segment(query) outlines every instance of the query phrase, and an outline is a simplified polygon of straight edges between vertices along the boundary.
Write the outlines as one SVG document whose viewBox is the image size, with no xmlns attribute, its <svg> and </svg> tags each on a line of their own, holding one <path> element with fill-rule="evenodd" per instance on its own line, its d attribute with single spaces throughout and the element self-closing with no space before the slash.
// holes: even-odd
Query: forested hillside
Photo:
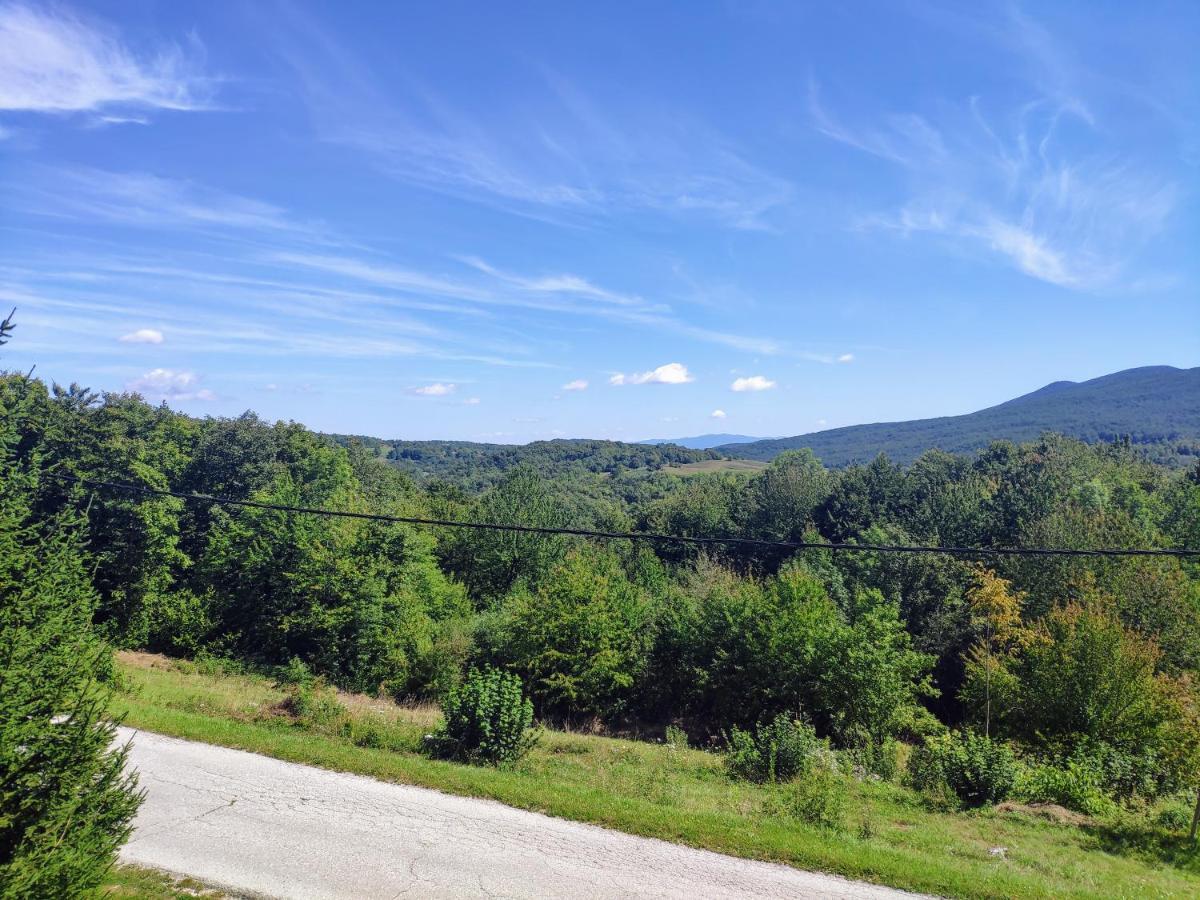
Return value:
<svg viewBox="0 0 1200 900">
<path fill-rule="evenodd" d="M 572 463 L 553 470 L 518 461 L 478 494 L 435 480 L 423 485 L 354 440 L 344 445 L 292 423 L 266 423 L 255 417 L 194 419 L 131 396 L 49 386 L 13 373 L 0 380 L 0 407 L 13 433 L 10 454 L 31 480 L 30 515 L 45 523 L 73 516 L 87 522 L 86 571 L 92 574 L 98 631 L 118 646 L 189 656 L 223 656 L 253 667 L 317 674 L 345 688 L 402 698 L 441 698 L 475 666 L 517 674 L 541 718 L 609 730 L 681 727 L 699 745 L 788 716 L 800 720 L 861 769 L 894 778 L 900 740 L 935 749 L 955 740 L 1021 755 L 1041 778 L 1028 791 L 1055 802 L 1140 803 L 1177 795 L 1200 772 L 1200 565 L 1174 557 L 992 558 L 986 564 L 953 556 L 695 546 L 451 529 L 300 514 L 82 487 L 64 475 L 284 505 L 473 521 L 766 539 L 998 547 L 1200 547 L 1200 467 L 1175 471 L 1141 459 L 1132 447 L 1050 437 L 1022 445 L 994 443 L 972 459 L 930 450 L 905 468 L 878 457 L 867 465 L 828 470 L 809 452 L 785 452 L 758 474 L 672 474 L 593 465 L 578 441 L 543 445 Z M 1084 799 L 1057 777 L 1089 766 Z"/>
<path fill-rule="evenodd" d="M 670 445 L 656 446 L 599 440 L 563 439 L 514 445 L 451 441 L 418 441 L 388 440 L 359 436 L 332 435 L 333 440 L 344 446 L 361 445 L 417 480 L 441 479 L 469 489 L 478 489 L 493 483 L 517 466 L 528 465 L 549 476 L 556 477 L 600 473 L 614 475 L 629 469 L 653 471 L 668 466 L 721 458 L 719 454 Z"/>
<path fill-rule="evenodd" d="M 999 438 L 1018 442 L 1036 440 L 1043 432 L 1056 432 L 1091 443 L 1116 441 L 1126 437 L 1160 462 L 1185 466 L 1200 455 L 1200 368 L 1178 369 L 1166 365 L 1127 370 L 1080 383 L 1055 382 L 1029 394 L 971 414 L 911 421 L 859 425 L 785 438 L 719 446 L 715 449 L 731 456 L 768 460 L 788 449 L 809 448 L 829 467 L 868 462 L 881 451 L 897 462 L 909 463 L 931 447 L 954 453 L 976 452 Z"/>
</svg>

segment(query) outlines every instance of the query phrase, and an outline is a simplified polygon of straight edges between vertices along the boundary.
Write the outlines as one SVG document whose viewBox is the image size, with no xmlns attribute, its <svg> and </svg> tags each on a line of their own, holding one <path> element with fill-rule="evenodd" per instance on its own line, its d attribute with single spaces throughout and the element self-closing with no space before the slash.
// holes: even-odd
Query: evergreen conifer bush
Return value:
<svg viewBox="0 0 1200 900">
<path fill-rule="evenodd" d="M 15 462 L 13 424 L 22 415 L 19 408 L 0 409 L 0 898 L 79 897 L 96 888 L 115 859 L 141 800 L 134 775 L 125 774 L 126 748 L 113 749 L 116 725 L 105 716 L 109 690 L 102 681 L 112 668 L 111 650 L 96 637 L 91 622 L 97 599 L 85 568 L 80 539 L 81 524 L 67 512 L 39 522 L 31 512 L 38 482 L 36 461 Z"/>
</svg>

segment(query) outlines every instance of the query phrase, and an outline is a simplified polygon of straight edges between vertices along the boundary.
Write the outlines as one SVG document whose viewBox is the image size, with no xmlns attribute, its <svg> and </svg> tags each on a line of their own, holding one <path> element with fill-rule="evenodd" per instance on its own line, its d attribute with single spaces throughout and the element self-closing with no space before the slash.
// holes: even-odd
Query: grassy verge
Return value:
<svg viewBox="0 0 1200 900">
<path fill-rule="evenodd" d="M 924 892 L 967 897 L 1194 897 L 1200 894 L 1200 857 L 1179 838 L 1131 820 L 1123 825 L 1053 820 L 1023 807 L 958 814 L 930 811 L 914 793 L 900 786 L 846 778 L 849 795 L 841 828 L 814 826 L 790 816 L 787 788 L 736 783 L 727 778 L 716 755 L 687 748 L 552 731 L 518 765 L 497 770 L 429 760 L 417 751 L 437 717 L 428 707 L 411 709 L 361 697 L 340 697 L 347 710 L 326 721 L 299 721 L 287 711 L 284 692 L 262 677 L 227 674 L 144 654 L 122 654 L 119 662 L 126 688 L 116 700 L 128 726 L 265 754 L 282 759 L 465 795 L 492 798 L 508 805 L 749 858 L 769 860 Z"/>
<path fill-rule="evenodd" d="M 132 865 L 120 865 L 113 868 L 105 880 L 101 894 L 102 898 L 117 900 L 194 900 L 201 897 L 207 900 L 218 900 L 225 895 L 209 889 L 197 882 L 154 870 Z"/>
</svg>

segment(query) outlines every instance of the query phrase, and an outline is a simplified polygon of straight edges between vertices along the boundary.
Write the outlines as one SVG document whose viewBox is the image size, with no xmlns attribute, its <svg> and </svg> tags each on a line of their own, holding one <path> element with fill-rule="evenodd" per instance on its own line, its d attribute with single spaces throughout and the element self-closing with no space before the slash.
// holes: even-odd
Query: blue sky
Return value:
<svg viewBox="0 0 1200 900">
<path fill-rule="evenodd" d="M 130 389 L 200 416 L 253 411 L 326 430 L 392 437 L 518 441 L 565 436 L 635 439 L 719 431 L 779 436 L 862 422 L 969 412 L 1060 379 L 1079 380 L 1142 364 L 1200 364 L 1198 168 L 1200 164 L 1200 4 L 847 3 L 329 3 L 135 2 L 14 4 L 0 0 L 0 303 L 18 307 L 19 330 L 2 364 L 102 390 Z"/>
</svg>

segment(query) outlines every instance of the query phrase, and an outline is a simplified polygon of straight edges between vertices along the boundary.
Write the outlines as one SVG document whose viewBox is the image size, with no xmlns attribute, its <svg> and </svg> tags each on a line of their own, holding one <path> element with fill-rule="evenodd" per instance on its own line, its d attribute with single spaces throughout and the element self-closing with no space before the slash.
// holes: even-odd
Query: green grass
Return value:
<svg viewBox="0 0 1200 900">
<path fill-rule="evenodd" d="M 130 865 L 118 865 L 110 872 L 103 885 L 101 895 L 105 898 L 118 898 L 122 900 L 193 900 L 198 897 L 213 900 L 223 897 L 222 893 L 207 888 L 191 879 L 181 878 L 151 869 Z"/>
<path fill-rule="evenodd" d="M 224 674 L 196 664 L 122 653 L 120 665 L 127 688 L 116 700 L 129 726 L 270 755 L 282 759 L 465 795 L 495 799 L 508 805 L 749 858 L 768 860 L 925 892 L 966 897 L 1194 897 L 1200 894 L 1200 857 L 1183 840 L 1131 821 L 1122 827 L 1054 822 L 1025 810 L 950 813 L 930 811 L 913 792 L 895 785 L 846 778 L 849 794 L 844 828 L 810 826 L 786 815 L 786 788 L 730 781 L 715 754 L 663 744 L 549 731 L 529 755 L 512 767 L 493 769 L 430 760 L 418 752 L 422 737 L 436 723 L 436 711 L 426 707 L 411 709 L 360 697 L 341 697 L 348 711 L 321 724 L 300 724 L 280 706 L 286 694 L 262 677 Z M 993 847 L 1006 847 L 1004 859 L 988 854 Z"/>
</svg>

